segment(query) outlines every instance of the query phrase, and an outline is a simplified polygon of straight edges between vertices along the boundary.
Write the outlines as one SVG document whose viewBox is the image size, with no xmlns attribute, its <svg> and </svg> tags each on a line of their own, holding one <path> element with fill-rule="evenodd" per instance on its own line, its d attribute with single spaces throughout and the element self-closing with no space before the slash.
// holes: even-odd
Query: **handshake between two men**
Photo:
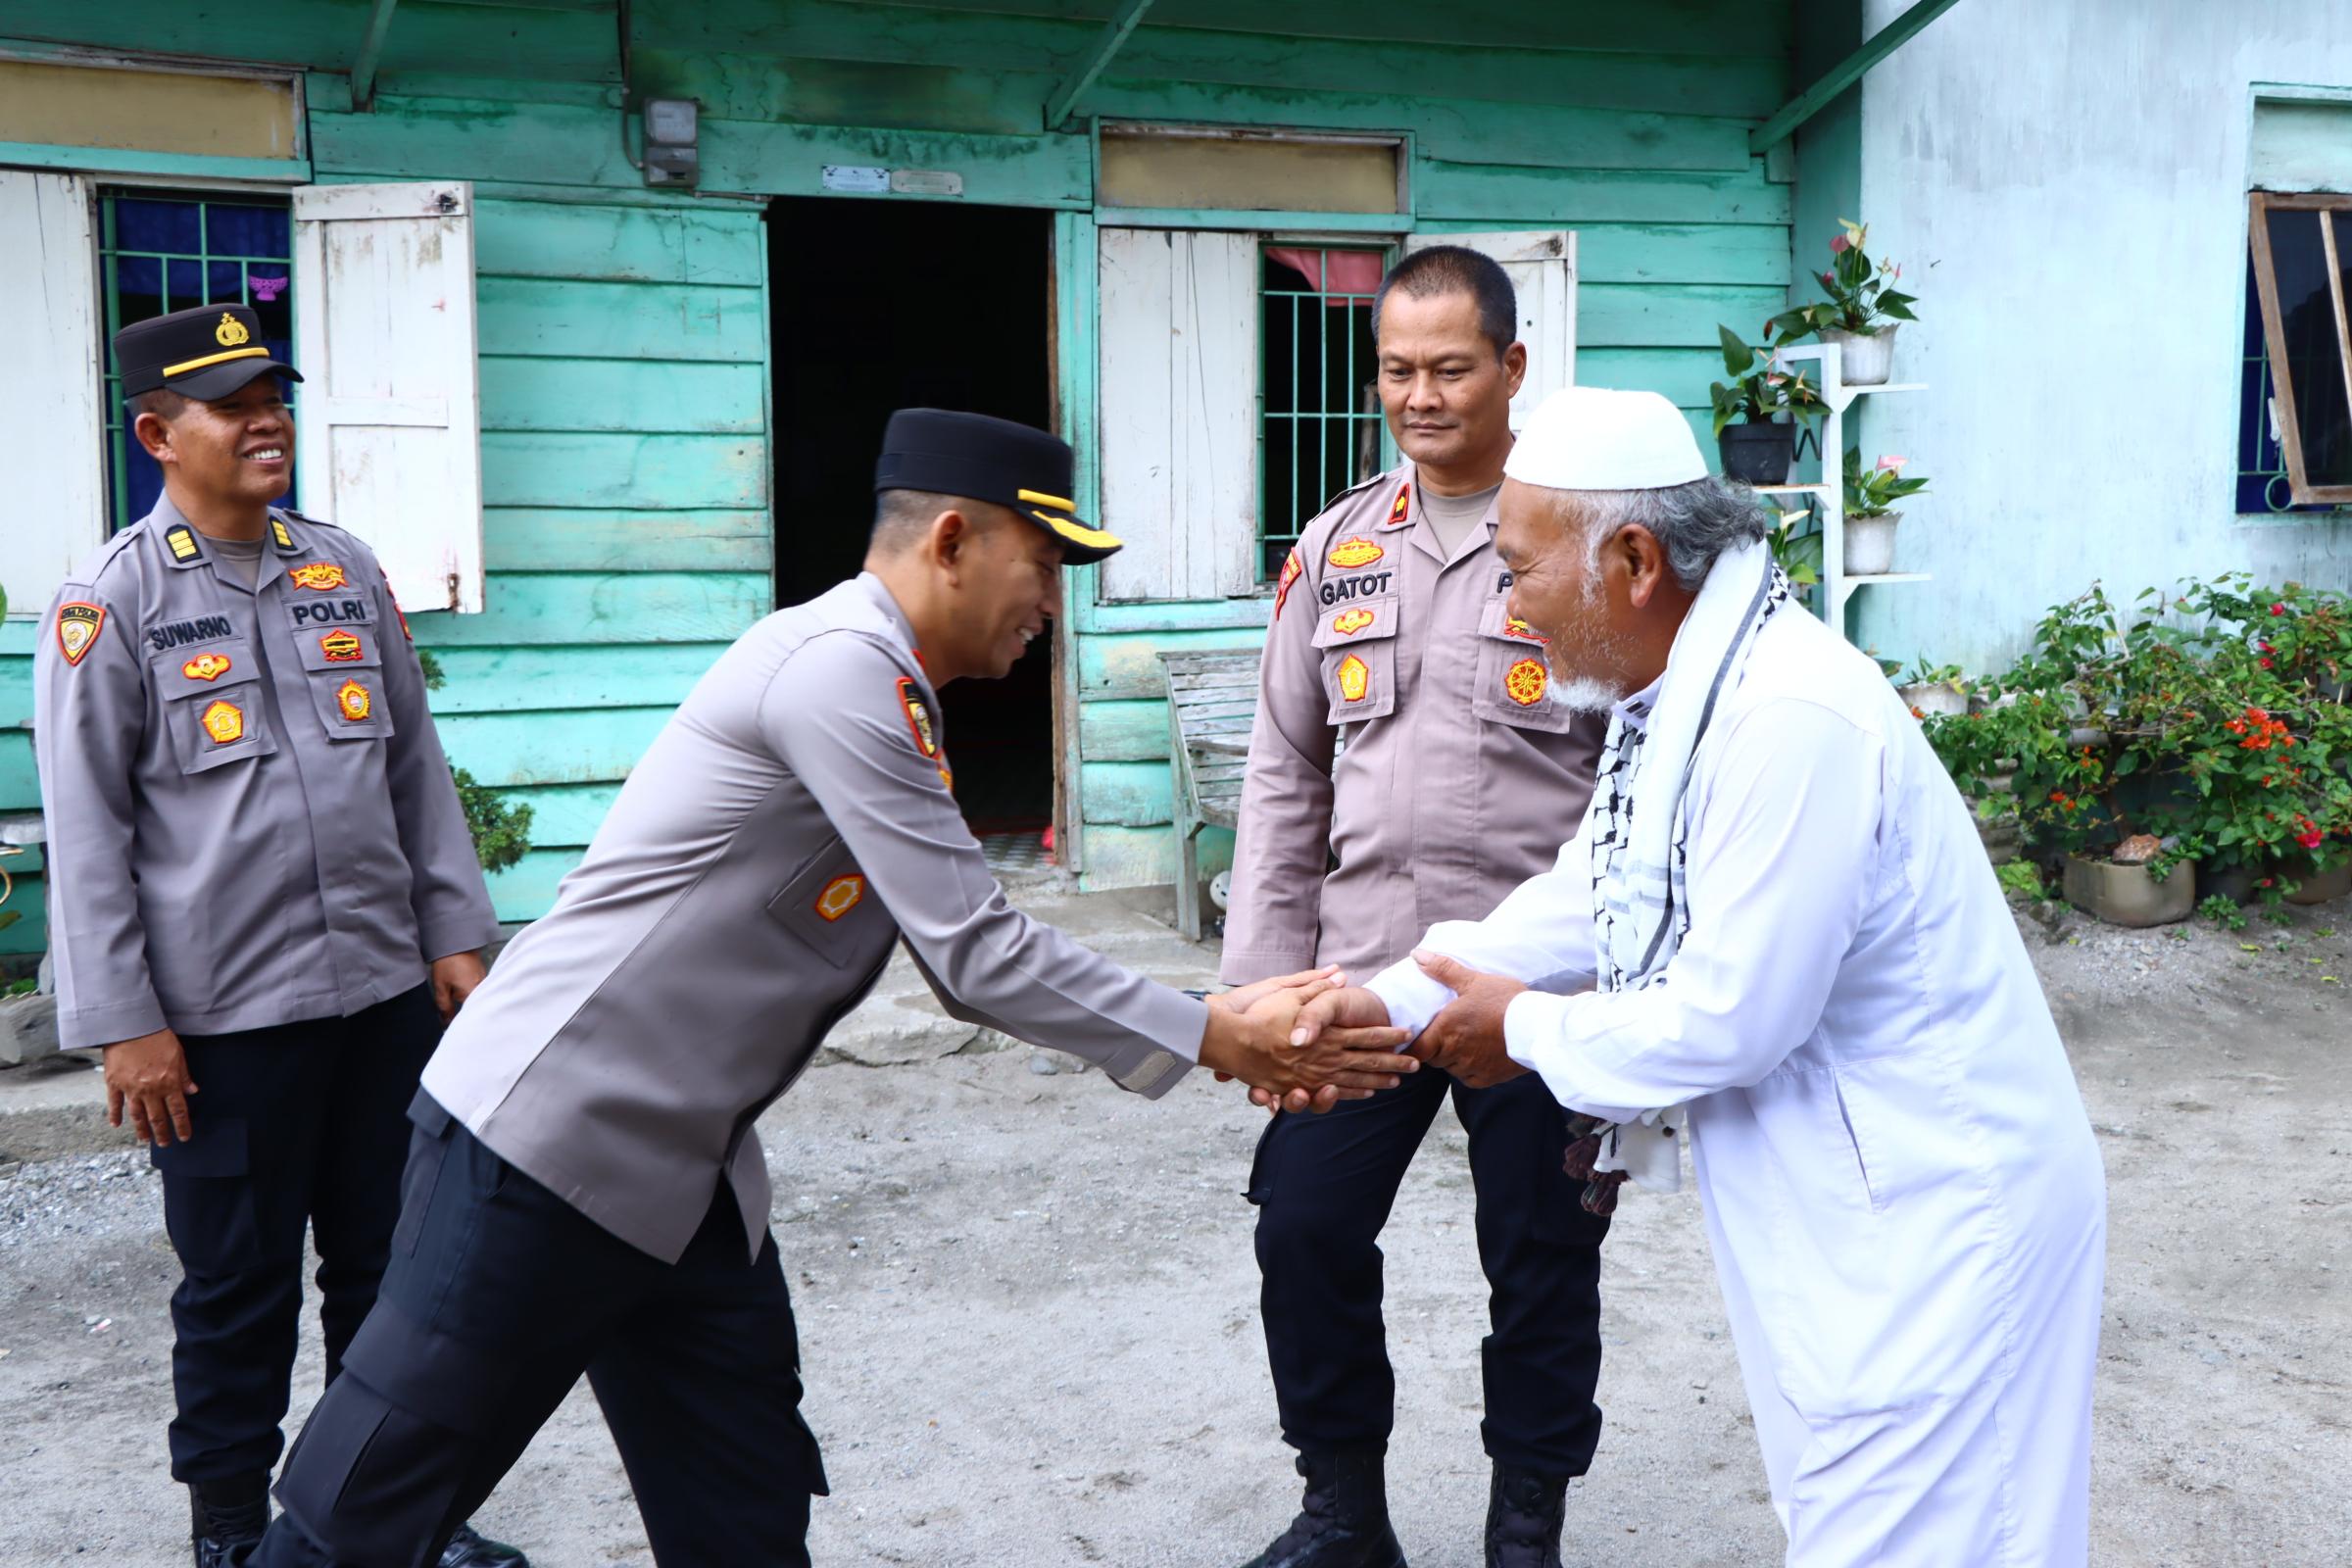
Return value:
<svg viewBox="0 0 2352 1568">
<path fill-rule="evenodd" d="M 1407 1041 L 1406 1031 L 1389 1026 L 1387 1006 L 1372 992 L 1346 987 L 1346 977 L 1335 965 L 1261 980 L 1209 998 L 1209 1015 L 1199 1055 L 1200 1064 L 1211 1069 L 1220 1082 L 1238 1079 L 1249 1085 L 1252 1102 L 1270 1108 L 1326 1111 L 1342 1101 L 1363 1099 L 1396 1085 L 1422 1065 L 1414 1056 L 1395 1054 Z"/>
<path fill-rule="evenodd" d="M 1503 1023 L 1510 1000 L 1529 988 L 1514 979 L 1480 971 L 1443 955 L 1417 951 L 1412 956 L 1422 971 L 1456 995 L 1408 1045 L 1406 1031 L 1391 1026 L 1390 1005 L 1375 990 L 1345 985 L 1345 976 L 1330 968 L 1262 981 L 1213 999 L 1212 1011 L 1232 1008 L 1250 1023 L 1289 1020 L 1291 1070 L 1308 1083 L 1278 1090 L 1248 1073 L 1219 1070 L 1219 1080 L 1239 1076 L 1249 1083 L 1250 1102 L 1270 1111 L 1327 1110 L 1341 1099 L 1359 1099 L 1399 1082 L 1396 1074 L 1427 1065 L 1444 1070 L 1466 1087 L 1483 1090 L 1528 1071 L 1507 1054 Z M 1408 1052 L 1403 1057 L 1375 1054 L 1396 1046 Z M 1323 1083 L 1340 1087 L 1310 1088 L 1318 1073 L 1331 1074 Z"/>
</svg>

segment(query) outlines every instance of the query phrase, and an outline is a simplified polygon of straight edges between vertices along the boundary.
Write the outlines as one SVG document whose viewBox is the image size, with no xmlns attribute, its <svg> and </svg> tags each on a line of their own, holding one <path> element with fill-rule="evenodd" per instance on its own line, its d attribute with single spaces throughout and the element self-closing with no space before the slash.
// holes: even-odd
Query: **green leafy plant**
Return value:
<svg viewBox="0 0 2352 1568">
<path fill-rule="evenodd" d="M 1891 322 L 1918 319 L 1911 309 L 1917 298 L 1893 288 L 1901 275 L 1901 267 L 1889 261 L 1873 262 L 1865 251 L 1868 227 L 1840 219 L 1840 231 L 1829 241 L 1834 258 L 1832 269 L 1813 274 L 1828 296 L 1827 302 L 1796 307 L 1773 318 L 1772 329 L 1789 339 L 1831 327 L 1860 334 L 1881 330 Z"/>
<path fill-rule="evenodd" d="M 2249 921 L 2233 900 L 2222 895 L 2213 895 L 2200 900 L 2195 912 L 2214 923 L 2217 927 L 2230 931 L 2242 931 Z"/>
<path fill-rule="evenodd" d="M 1767 523 L 1767 541 L 1775 563 L 1796 587 L 1807 588 L 1820 583 L 1823 561 L 1823 538 L 1817 528 L 1808 530 L 1803 526 L 1813 514 L 1810 507 L 1790 512 L 1774 508 L 1778 518 Z"/>
<path fill-rule="evenodd" d="M 1927 490 L 1929 482 L 1923 478 L 1903 478 L 1900 471 L 1909 460 L 1899 456 L 1883 456 L 1868 470 L 1862 467 L 1859 447 L 1846 450 L 1843 465 L 1844 512 L 1848 518 L 1886 516 L 1899 501 Z"/>
<path fill-rule="evenodd" d="M 1774 360 L 1775 345 L 1751 346 L 1727 326 L 1718 325 L 1722 354 L 1731 381 L 1710 383 L 1714 434 L 1719 435 L 1732 422 L 1770 423 L 1785 416 L 1796 422 L 1804 422 L 1827 406 L 1806 372 L 1779 368 Z"/>
<path fill-rule="evenodd" d="M 534 813 L 531 806 L 508 801 L 498 790 L 479 784 L 466 769 L 452 765 L 451 774 L 463 807 L 479 864 L 486 873 L 499 871 L 517 863 L 530 849 L 529 831 Z M 446 678 L 431 650 L 417 649 L 427 690 L 439 690 Z"/>
<path fill-rule="evenodd" d="M 2046 898 L 2046 891 L 2039 869 L 2031 860 L 2015 859 L 1996 867 L 1996 876 L 2004 893 L 2010 896 L 2037 903 Z"/>
</svg>

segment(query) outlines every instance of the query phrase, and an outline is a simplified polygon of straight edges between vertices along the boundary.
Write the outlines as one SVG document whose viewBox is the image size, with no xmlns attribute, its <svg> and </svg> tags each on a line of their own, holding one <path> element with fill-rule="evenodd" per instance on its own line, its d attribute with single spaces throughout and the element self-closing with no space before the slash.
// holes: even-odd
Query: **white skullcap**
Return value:
<svg viewBox="0 0 2352 1568">
<path fill-rule="evenodd" d="M 1505 475 L 1538 487 L 1570 490 L 1635 490 L 1678 486 L 1706 477 L 1709 473 L 1686 417 L 1667 400 L 1655 392 L 1574 386 L 1550 393 L 1529 417 L 1506 461 Z"/>
</svg>

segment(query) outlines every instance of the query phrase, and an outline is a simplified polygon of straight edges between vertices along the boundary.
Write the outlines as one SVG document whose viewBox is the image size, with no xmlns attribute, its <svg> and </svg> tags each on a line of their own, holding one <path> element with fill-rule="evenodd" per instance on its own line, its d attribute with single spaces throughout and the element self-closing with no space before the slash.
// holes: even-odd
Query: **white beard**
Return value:
<svg viewBox="0 0 2352 1568">
<path fill-rule="evenodd" d="M 1576 676 L 1557 681 L 1553 687 L 1555 700 L 1574 712 L 1605 716 L 1611 714 L 1623 695 L 1606 683 L 1591 676 Z"/>
</svg>

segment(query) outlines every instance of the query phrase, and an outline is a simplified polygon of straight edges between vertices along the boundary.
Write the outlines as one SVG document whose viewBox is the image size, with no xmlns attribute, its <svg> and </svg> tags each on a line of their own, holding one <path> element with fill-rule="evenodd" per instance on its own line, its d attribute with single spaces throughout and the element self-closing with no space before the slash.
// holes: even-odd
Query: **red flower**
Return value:
<svg viewBox="0 0 2352 1568">
<path fill-rule="evenodd" d="M 2275 885 L 2275 879 L 2268 877 L 2259 879 L 2256 885 L 2261 888 L 2267 889 Z"/>
<path fill-rule="evenodd" d="M 2297 834 L 2297 841 L 2300 845 L 2308 850 L 2315 850 L 2320 847 L 2324 840 L 2324 835 L 2319 831 L 2315 829 L 2307 834 Z"/>
<path fill-rule="evenodd" d="M 1834 254 L 1841 254 L 1852 248 L 1851 241 L 1845 233 L 1841 232 L 1832 238 L 1830 246 Z"/>
<path fill-rule="evenodd" d="M 2273 616 L 2283 616 L 2286 612 L 2286 608 L 2283 602 L 2275 602 L 2269 611 Z"/>
<path fill-rule="evenodd" d="M 2273 667 L 2273 660 L 2268 657 L 2264 657 L 2259 661 L 2260 666 L 2267 669 Z"/>
</svg>

